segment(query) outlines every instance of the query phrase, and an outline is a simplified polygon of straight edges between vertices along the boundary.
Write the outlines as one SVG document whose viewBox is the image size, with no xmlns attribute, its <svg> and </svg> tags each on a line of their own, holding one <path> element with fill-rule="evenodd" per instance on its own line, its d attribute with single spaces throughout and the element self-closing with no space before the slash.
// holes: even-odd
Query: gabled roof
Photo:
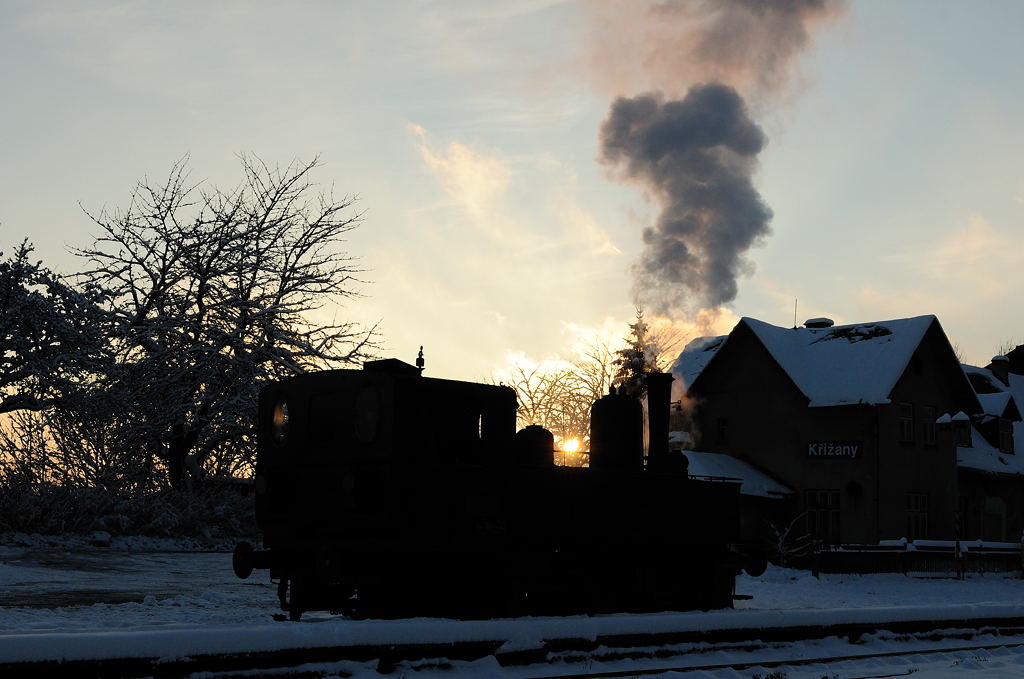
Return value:
<svg viewBox="0 0 1024 679">
<path fill-rule="evenodd" d="M 910 318 L 821 328 L 782 328 L 748 317 L 742 318 L 730 335 L 734 335 L 741 324 L 750 330 L 809 401 L 809 406 L 827 406 L 863 403 L 871 404 L 888 403 L 890 394 L 929 328 L 938 322 L 934 314 Z M 692 385 L 724 344 L 727 337 L 697 339 L 686 347 L 671 369 L 688 387 Z"/>
<path fill-rule="evenodd" d="M 821 328 L 782 328 L 749 318 L 742 319 L 810 402 L 809 406 L 826 406 L 862 403 L 876 404 L 889 402 L 889 396 L 930 326 L 938 321 L 932 314 L 904 319 Z"/>
<path fill-rule="evenodd" d="M 688 343 L 673 365 L 670 371 L 677 379 L 682 381 L 684 388 L 689 388 L 721 347 L 728 337 L 723 335 L 697 338 Z"/>
<path fill-rule="evenodd" d="M 962 363 L 962 368 L 976 392 L 985 414 L 999 417 L 1003 417 L 1016 421 L 1021 419 L 1020 409 L 1024 404 L 1024 376 L 1013 373 L 1008 374 L 1008 384 L 1004 384 L 988 369 Z"/>
<path fill-rule="evenodd" d="M 979 400 L 984 414 L 1016 421 L 1021 419 L 1020 413 L 1016 405 L 1015 400 L 1009 392 L 1003 392 L 976 394 Z"/>
<path fill-rule="evenodd" d="M 965 364 L 961 365 L 972 387 L 978 395 L 996 393 L 1005 391 L 1005 386 L 1000 382 L 988 368 L 982 368 Z"/>
</svg>

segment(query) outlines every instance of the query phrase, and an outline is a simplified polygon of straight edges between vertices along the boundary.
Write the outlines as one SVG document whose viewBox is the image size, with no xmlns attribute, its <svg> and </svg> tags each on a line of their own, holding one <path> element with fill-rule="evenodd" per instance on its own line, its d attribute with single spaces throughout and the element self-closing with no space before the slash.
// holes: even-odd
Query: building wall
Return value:
<svg viewBox="0 0 1024 679">
<path fill-rule="evenodd" d="M 866 406 L 807 408 L 808 401 L 749 330 L 740 325 L 700 377 L 696 421 L 698 429 L 696 444 L 697 449 L 728 453 L 749 461 L 796 491 L 798 511 L 803 512 L 807 490 L 835 492 L 839 513 L 839 540 L 843 542 L 864 542 L 875 540 L 876 419 L 872 407 Z M 861 448 L 855 458 L 830 456 L 810 457 L 807 444 L 857 442 Z"/>
<path fill-rule="evenodd" d="M 879 527 L 879 539 L 910 537 L 937 539 L 954 539 L 957 520 L 957 471 L 955 443 L 951 431 L 934 426 L 934 417 L 975 409 L 973 393 L 938 326 L 934 324 L 926 334 L 891 393 L 891 403 L 877 406 L 879 422 L 879 515 L 883 518 Z M 910 524 L 910 512 L 921 512 L 920 499 L 926 497 L 926 534 L 916 536 Z M 910 406 L 913 422 L 912 441 L 901 440 L 901 417 L 906 414 L 904 403 Z M 934 428 L 934 444 L 928 441 L 929 420 Z M 914 502 L 912 495 L 917 496 L 917 508 L 910 507 Z"/>
<path fill-rule="evenodd" d="M 913 538 L 954 539 L 957 530 L 958 484 L 955 447 L 951 431 L 932 428 L 935 416 L 975 408 L 977 402 L 937 322 L 932 325 L 891 393 L 891 403 L 808 408 L 808 400 L 745 325 L 739 325 L 695 384 L 696 449 L 728 453 L 748 461 L 796 491 L 798 509 L 810 518 L 810 523 L 829 521 L 829 512 L 838 508 L 837 534 L 829 538 L 840 543 L 873 543 L 883 539 Z M 856 448 L 856 456 L 827 454 L 829 444 Z M 911 435 L 902 434 L 908 403 L 911 411 Z M 934 431 L 934 443 L 926 439 L 929 430 Z"/>
<path fill-rule="evenodd" d="M 963 468 L 959 476 L 959 497 L 958 516 L 960 524 L 958 537 L 963 540 L 978 540 L 1019 542 L 1024 530 L 1024 517 L 1021 512 L 1024 505 L 1024 484 L 1019 477 L 995 475 Z"/>
</svg>

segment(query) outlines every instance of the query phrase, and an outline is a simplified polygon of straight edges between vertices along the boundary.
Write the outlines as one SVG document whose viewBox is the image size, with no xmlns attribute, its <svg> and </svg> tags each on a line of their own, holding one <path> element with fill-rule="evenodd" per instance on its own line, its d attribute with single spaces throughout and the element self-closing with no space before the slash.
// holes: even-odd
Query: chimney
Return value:
<svg viewBox="0 0 1024 679">
<path fill-rule="evenodd" d="M 674 378 L 670 373 L 646 373 L 646 378 L 648 409 L 648 467 L 661 467 L 669 457 L 669 427 L 671 392 L 671 384 Z"/>
<path fill-rule="evenodd" d="M 1008 376 L 1009 372 L 1010 362 L 1008 357 L 1004 355 L 995 355 L 989 364 L 986 368 L 1006 386 L 1009 386 L 1009 380 Z"/>
</svg>

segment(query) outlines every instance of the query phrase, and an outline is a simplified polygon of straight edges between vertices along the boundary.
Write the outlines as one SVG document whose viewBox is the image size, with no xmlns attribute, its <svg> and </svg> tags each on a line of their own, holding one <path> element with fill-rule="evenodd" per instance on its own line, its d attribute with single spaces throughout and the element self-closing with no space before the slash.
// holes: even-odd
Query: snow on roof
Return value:
<svg viewBox="0 0 1024 679">
<path fill-rule="evenodd" d="M 741 494 L 745 495 L 778 499 L 793 494 L 792 490 L 773 479 L 746 462 L 725 454 L 685 450 L 684 453 L 689 461 L 688 473 L 693 476 L 705 476 L 741 479 Z"/>
<path fill-rule="evenodd" d="M 687 445 L 693 442 L 692 436 L 689 432 L 680 430 L 669 431 L 669 440 L 670 444 L 674 443 Z"/>
<path fill-rule="evenodd" d="M 987 442 L 973 426 L 971 427 L 972 447 L 957 446 L 957 463 L 959 467 L 966 468 L 989 473 L 1007 475 L 1024 475 L 1024 454 L 1005 454 Z M 1019 426 L 1023 423 L 1017 422 L 1015 426 L 1015 439 L 1018 433 L 1024 434 L 1024 427 Z"/>
<path fill-rule="evenodd" d="M 1007 406 L 1013 397 L 1010 393 L 1005 391 L 996 393 L 976 394 L 982 406 L 983 413 L 999 417 L 1006 412 Z"/>
<path fill-rule="evenodd" d="M 986 394 L 977 394 L 986 414 L 1002 415 L 1006 406 L 1004 395 L 1009 395 L 1018 409 L 1024 408 L 1024 376 L 1008 372 L 1007 377 L 1009 384 L 1005 384 L 988 369 L 966 364 L 961 364 L 965 374 L 973 375 L 975 379 L 979 378 L 994 392 Z M 1002 410 L 994 410 L 1002 406 Z"/>
<path fill-rule="evenodd" d="M 937 320 L 933 314 L 911 318 L 822 328 L 782 328 L 751 318 L 744 318 L 740 321 L 749 327 L 810 402 L 811 407 L 863 403 L 876 404 L 889 402 L 889 396 L 927 330 Z"/>
<path fill-rule="evenodd" d="M 689 388 L 728 338 L 724 335 L 720 336 L 699 337 L 689 342 L 684 348 L 674 363 L 670 371 L 683 384 L 684 388 Z"/>
</svg>

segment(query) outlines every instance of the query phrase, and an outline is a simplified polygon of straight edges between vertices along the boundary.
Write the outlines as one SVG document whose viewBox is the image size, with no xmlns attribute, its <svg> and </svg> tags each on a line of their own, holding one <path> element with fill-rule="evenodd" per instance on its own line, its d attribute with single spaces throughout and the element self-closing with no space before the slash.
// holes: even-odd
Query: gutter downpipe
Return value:
<svg viewBox="0 0 1024 679">
<path fill-rule="evenodd" d="M 880 468 L 880 439 L 879 432 L 880 428 L 879 421 L 879 414 L 880 406 L 875 403 L 873 407 L 875 417 L 874 428 L 874 432 L 875 476 L 874 510 L 875 528 L 875 542 L 877 543 L 880 539 L 880 493 L 881 489 Z"/>
</svg>

